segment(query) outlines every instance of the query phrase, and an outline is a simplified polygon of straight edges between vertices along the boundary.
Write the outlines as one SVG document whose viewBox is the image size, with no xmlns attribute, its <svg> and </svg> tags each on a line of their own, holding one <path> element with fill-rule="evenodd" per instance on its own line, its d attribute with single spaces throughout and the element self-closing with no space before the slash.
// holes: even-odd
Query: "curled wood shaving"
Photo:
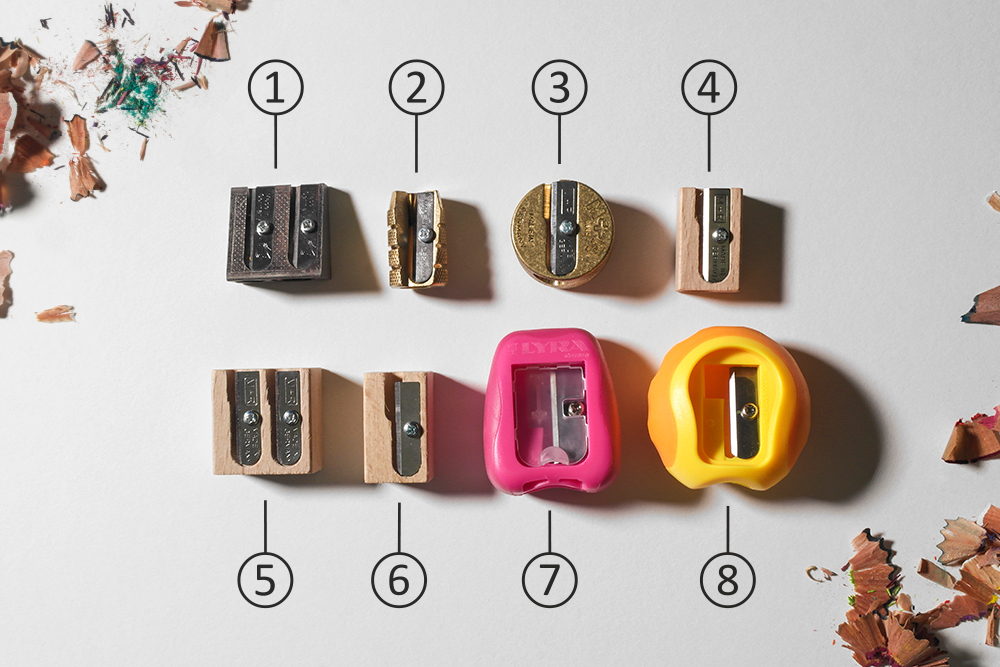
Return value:
<svg viewBox="0 0 1000 667">
<path fill-rule="evenodd" d="M 968 519 L 960 517 L 954 520 L 946 520 L 946 527 L 940 531 L 945 539 L 937 545 L 941 552 L 940 562 L 945 565 L 959 565 L 978 553 L 983 548 L 987 535 L 986 530 Z"/>
<path fill-rule="evenodd" d="M 916 572 L 921 576 L 946 588 L 954 588 L 955 584 L 955 580 L 953 576 L 945 570 L 932 562 L 922 558 Z"/>
<path fill-rule="evenodd" d="M 30 135 L 22 135 L 15 143 L 14 153 L 8 171 L 12 173 L 30 173 L 40 168 L 53 164 L 55 155 Z"/>
<path fill-rule="evenodd" d="M 71 322 L 75 322 L 75 314 L 73 306 L 61 305 L 36 313 L 36 321 L 48 323 Z"/>
<path fill-rule="evenodd" d="M 86 122 L 81 116 L 77 115 L 67 122 L 68 133 L 76 155 L 72 157 L 69 163 L 69 174 L 72 200 L 76 201 L 92 195 L 94 191 L 104 189 L 105 185 L 94 169 L 91 159 L 86 154 L 89 147 L 89 134 L 86 126 Z"/>
<path fill-rule="evenodd" d="M 837 576 L 836 573 L 828 569 L 815 566 L 811 566 L 806 569 L 807 576 L 814 581 L 821 583 L 826 581 L 830 581 L 833 576 Z M 814 573 L 818 573 L 815 577 Z"/>
<path fill-rule="evenodd" d="M 991 207 L 996 211 L 1000 212 L 1000 195 L 995 190 L 988 198 L 988 202 Z"/>
<path fill-rule="evenodd" d="M 72 65 L 73 71 L 81 71 L 88 65 L 97 59 L 102 53 L 95 43 L 89 40 L 85 40 L 77 54 Z"/>
<path fill-rule="evenodd" d="M 236 0 L 176 0 L 175 4 L 182 7 L 196 7 L 215 12 L 235 13 L 237 6 Z"/>
<path fill-rule="evenodd" d="M 14 254 L 8 250 L 0 251 L 0 316 L 6 316 L 7 304 L 7 289 L 9 277 L 12 272 L 10 264 Z"/>
<path fill-rule="evenodd" d="M 887 607 L 894 597 L 891 589 L 895 586 L 898 572 L 896 567 L 891 561 L 892 553 L 885 544 L 883 538 L 877 538 L 872 535 L 870 529 L 866 529 L 851 542 L 855 553 L 845 568 L 850 568 L 849 575 L 855 590 L 853 605 L 855 612 L 860 615 L 875 613 L 883 618 L 887 612 Z"/>
<path fill-rule="evenodd" d="M 208 24 L 194 52 L 197 55 L 205 59 L 218 62 L 226 61 L 230 60 L 227 31 L 224 23 L 213 18 Z"/>
</svg>

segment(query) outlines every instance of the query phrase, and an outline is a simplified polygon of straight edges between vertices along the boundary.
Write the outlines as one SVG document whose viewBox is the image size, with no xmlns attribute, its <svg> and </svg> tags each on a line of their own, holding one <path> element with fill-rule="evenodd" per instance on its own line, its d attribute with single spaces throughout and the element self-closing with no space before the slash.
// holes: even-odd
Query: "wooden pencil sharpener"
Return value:
<svg viewBox="0 0 1000 667">
<path fill-rule="evenodd" d="M 610 254 L 614 236 L 614 224 L 610 209 L 604 199 L 595 191 L 583 183 L 563 180 L 535 187 L 522 198 L 515 211 L 511 227 L 512 244 L 519 261 L 528 274 L 541 283 L 562 289 L 574 288 L 587 283 L 597 275 L 606 263 Z"/>
<path fill-rule="evenodd" d="M 735 293 L 740 290 L 740 269 L 742 214 L 742 188 L 727 189 L 715 188 L 707 189 L 681 188 L 679 195 L 679 206 L 676 251 L 676 291 L 686 293 L 696 292 Z"/>
<path fill-rule="evenodd" d="M 390 288 L 424 288 L 445 285 L 448 279 L 445 231 L 442 205 L 437 191 L 414 193 L 393 191 L 388 214 L 388 234 L 390 271 L 389 278 Z"/>
<path fill-rule="evenodd" d="M 433 478 L 433 372 L 398 372 L 394 373 L 364 373 L 364 482 L 369 483 L 425 483 Z"/>
<path fill-rule="evenodd" d="M 589 333 L 580 329 L 550 329 L 513 332 L 500 341 L 493 359 L 485 401 L 484 426 L 484 451 L 488 476 L 495 487 L 514 496 L 550 488 L 566 488 L 588 492 L 600 491 L 611 483 L 617 474 L 620 462 L 620 430 L 616 400 L 610 376 L 599 342 Z"/>
<path fill-rule="evenodd" d="M 810 396 L 804 377 L 792 356 L 780 345 L 757 331 L 742 327 L 711 327 L 703 330 L 670 349 L 650 386 L 648 422 L 650 436 L 669 472 L 688 488 L 699 488 L 718 483 L 731 482 L 756 490 L 768 489 L 782 479 L 792 468 L 807 439 L 810 425 Z"/>
<path fill-rule="evenodd" d="M 227 280 L 237 282 L 251 282 L 320 279 L 330 278 L 330 266 L 327 232 L 327 186 L 323 184 L 293 186 L 232 187 L 231 196 Z"/>
<path fill-rule="evenodd" d="M 276 475 L 313 473 L 322 469 L 322 390 L 321 369 L 315 368 L 269 370 L 213 370 L 213 448 L 214 474 Z"/>
</svg>

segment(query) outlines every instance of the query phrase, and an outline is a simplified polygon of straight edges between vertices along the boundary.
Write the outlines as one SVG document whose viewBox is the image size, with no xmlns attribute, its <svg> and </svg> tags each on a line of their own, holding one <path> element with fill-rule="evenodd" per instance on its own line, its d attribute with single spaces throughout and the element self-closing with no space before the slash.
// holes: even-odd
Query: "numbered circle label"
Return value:
<svg viewBox="0 0 1000 667">
<path fill-rule="evenodd" d="M 735 76 L 730 68 L 720 61 L 712 60 L 703 60 L 689 67 L 682 80 L 682 93 L 685 101 L 692 110 L 704 115 L 715 115 L 728 109 L 736 97 L 737 85 Z"/>
<path fill-rule="evenodd" d="M 573 63 L 565 60 L 554 60 L 545 64 L 536 72 L 532 82 L 532 93 L 537 104 L 546 112 L 556 115 L 565 115 L 571 113 L 580 107 L 586 98 L 588 88 L 586 78 L 582 70 Z"/>
<path fill-rule="evenodd" d="M 283 60 L 269 60 L 257 66 L 251 74 L 248 85 L 249 93 L 253 104 L 262 112 L 272 115 L 281 115 L 287 113 L 297 106 L 302 97 L 304 87 L 301 75 L 295 67 Z"/>
<path fill-rule="evenodd" d="M 417 602 L 426 590 L 426 572 L 422 564 L 414 557 L 405 553 L 392 553 L 382 558 L 376 565 L 372 573 L 372 589 L 378 599 L 388 606 L 398 608 L 408 607 Z"/>
<path fill-rule="evenodd" d="M 706 598 L 718 607 L 733 608 L 741 605 L 749 599 L 755 588 L 756 579 L 754 571 L 748 560 L 738 554 L 730 552 L 718 554 L 707 562 L 701 571 L 701 589 Z"/>
<path fill-rule="evenodd" d="M 293 583 L 292 571 L 286 561 L 274 553 L 259 553 L 252 556 L 243 563 L 238 574 L 238 588 L 247 602 L 257 607 L 266 608 L 277 606 L 287 598 L 291 591 Z"/>
<path fill-rule="evenodd" d="M 395 106 L 405 113 L 413 115 L 422 115 L 430 112 L 440 104 L 444 93 L 444 82 L 440 71 L 432 64 L 423 60 L 410 60 L 400 65 L 392 74 L 389 84 L 390 96 Z"/>
<path fill-rule="evenodd" d="M 522 587 L 526 596 L 536 605 L 547 608 L 559 607 L 569 601 L 576 592 L 578 581 L 577 572 L 571 562 L 562 555 L 550 552 L 537 555 L 528 562 L 522 574 Z"/>
</svg>

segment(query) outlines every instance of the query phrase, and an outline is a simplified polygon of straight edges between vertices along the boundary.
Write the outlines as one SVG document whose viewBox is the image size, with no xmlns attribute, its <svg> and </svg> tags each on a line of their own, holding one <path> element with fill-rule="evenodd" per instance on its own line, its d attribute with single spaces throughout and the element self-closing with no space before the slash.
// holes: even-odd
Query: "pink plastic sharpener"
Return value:
<svg viewBox="0 0 1000 667">
<path fill-rule="evenodd" d="M 485 401 L 484 426 L 484 448 L 487 473 L 494 486 L 508 494 L 519 495 L 549 488 L 566 488 L 590 492 L 600 491 L 612 482 L 620 466 L 620 427 L 614 390 L 602 350 L 596 338 L 584 330 L 567 328 L 512 332 L 500 341 L 494 356 Z"/>
</svg>

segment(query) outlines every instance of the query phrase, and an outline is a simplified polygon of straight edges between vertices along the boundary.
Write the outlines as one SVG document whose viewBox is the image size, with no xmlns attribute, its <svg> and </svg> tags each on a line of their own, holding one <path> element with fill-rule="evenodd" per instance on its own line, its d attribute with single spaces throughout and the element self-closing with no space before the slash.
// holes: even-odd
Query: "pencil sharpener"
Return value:
<svg viewBox="0 0 1000 667">
<path fill-rule="evenodd" d="M 608 205 L 598 193 L 583 183 L 565 180 L 537 186 L 524 196 L 515 210 L 511 230 L 512 242 L 517 256 L 524 269 L 539 282 L 562 289 L 578 287 L 594 278 L 604 266 L 610 254 L 614 236 L 614 223 Z"/>
<path fill-rule="evenodd" d="M 329 278 L 330 274 L 327 235 L 327 186 L 323 184 L 287 186 L 237 187 L 231 189 L 229 243 L 227 280 L 237 282 L 254 282 Z"/>
<path fill-rule="evenodd" d="M 617 406 L 609 372 L 599 342 L 588 332 L 578 329 L 548 329 L 513 332 L 500 341 L 493 359 L 485 402 L 484 425 L 484 448 L 487 473 L 494 486 L 508 494 L 519 495 L 549 488 L 566 488 L 594 493 L 604 488 L 616 477 L 620 460 L 619 446 L 620 434 Z"/>
<path fill-rule="evenodd" d="M 272 475 L 314 473 L 322 468 L 322 392 L 321 368 L 301 368 L 297 369 L 213 370 L 213 446 L 214 474 Z"/>
<path fill-rule="evenodd" d="M 676 292 L 694 292 L 734 293 L 740 290 L 740 264 L 742 241 L 742 188 L 712 188 L 708 189 L 682 188 L 679 193 L 676 256 L 677 277 L 676 282 Z"/>
<path fill-rule="evenodd" d="M 414 193 L 396 191 L 392 194 L 388 216 L 388 234 L 390 271 L 389 278 L 390 288 L 425 288 L 447 284 L 448 275 L 446 267 L 447 261 L 443 208 L 437 191 Z"/>
<path fill-rule="evenodd" d="M 649 389 L 649 432 L 667 470 L 688 488 L 699 488 L 722 482 L 736 483 L 756 490 L 765 490 L 777 483 L 790 471 L 807 439 L 810 425 L 810 396 L 804 377 L 793 358 L 782 346 L 755 330 L 741 327 L 711 327 L 703 330 L 672 348 L 666 356 Z"/>
<path fill-rule="evenodd" d="M 433 372 L 396 372 L 392 373 L 364 373 L 364 482 L 369 483 L 421 483 L 430 481 L 433 476 Z"/>
</svg>

